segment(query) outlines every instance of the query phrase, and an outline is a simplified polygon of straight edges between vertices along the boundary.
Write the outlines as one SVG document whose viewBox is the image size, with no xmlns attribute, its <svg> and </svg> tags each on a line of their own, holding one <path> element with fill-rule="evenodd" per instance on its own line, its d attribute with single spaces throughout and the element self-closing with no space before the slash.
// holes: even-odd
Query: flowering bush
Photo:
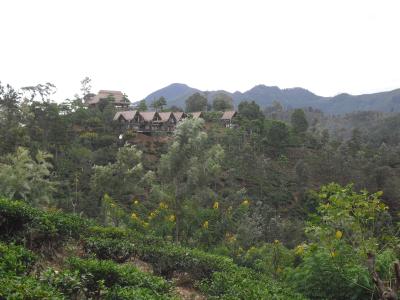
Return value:
<svg viewBox="0 0 400 300">
<path fill-rule="evenodd" d="M 393 281 L 392 265 L 396 258 L 393 250 L 397 244 L 397 239 L 389 232 L 384 224 L 388 217 L 386 212 L 387 208 L 379 199 L 381 193 L 370 194 L 365 191 L 355 192 L 351 186 L 343 187 L 335 184 L 331 184 L 322 188 L 317 196 L 319 203 L 316 212 L 307 224 L 306 231 L 309 241 L 296 247 L 295 252 L 299 263 L 294 269 L 287 268 L 285 275 L 287 282 L 292 284 L 296 289 L 312 299 L 349 299 L 351 294 L 351 299 L 372 299 L 375 291 L 367 261 L 369 253 L 376 253 L 376 269 L 387 282 Z"/>
</svg>

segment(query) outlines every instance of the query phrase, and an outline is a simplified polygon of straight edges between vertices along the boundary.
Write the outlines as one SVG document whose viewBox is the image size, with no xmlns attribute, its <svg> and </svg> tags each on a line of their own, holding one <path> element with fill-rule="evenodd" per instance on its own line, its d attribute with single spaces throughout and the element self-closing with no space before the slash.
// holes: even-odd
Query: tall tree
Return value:
<svg viewBox="0 0 400 300">
<path fill-rule="evenodd" d="M 151 105 L 151 107 L 153 107 L 156 111 L 161 110 L 162 110 L 165 105 L 167 105 L 167 101 L 166 101 L 165 97 L 161 96 L 159 99 L 153 101 Z"/>
<path fill-rule="evenodd" d="M 197 92 L 189 97 L 186 101 L 186 111 L 189 112 L 203 111 L 207 109 L 207 98 L 201 94 Z"/>
<path fill-rule="evenodd" d="M 85 97 L 91 93 L 91 87 L 92 89 L 91 83 L 91 79 L 89 77 L 85 77 L 81 82 L 81 89 L 80 89 L 82 93 L 83 98 L 85 99 Z"/>
<path fill-rule="evenodd" d="M 142 99 L 144 100 L 139 101 L 138 105 L 135 108 L 136 110 L 141 111 L 147 111 L 148 107 L 147 108 L 146 100 Z"/>
<path fill-rule="evenodd" d="M 309 125 L 304 112 L 302 109 L 297 109 L 292 113 L 291 118 L 291 123 L 293 127 L 293 130 L 297 133 L 303 133 L 307 131 Z"/>
<path fill-rule="evenodd" d="M 250 101 L 244 101 L 240 103 L 238 107 L 239 115 L 244 118 L 249 119 L 253 119 L 253 120 L 262 118 L 264 117 L 262 113 L 258 104 L 254 101 L 248 102 Z"/>
<path fill-rule="evenodd" d="M 25 129 L 21 126 L 23 116 L 20 105 L 20 97 L 19 93 L 10 86 L 3 86 L 0 81 L 0 150 L 0 154 L 14 152 L 18 144 L 21 144 L 22 140 L 24 136 Z"/>
<path fill-rule="evenodd" d="M 35 86 L 30 86 L 22 87 L 21 89 L 24 94 L 28 96 L 30 96 L 30 101 L 38 100 L 35 97 L 40 96 L 40 101 L 45 101 L 50 102 L 50 97 L 55 94 L 57 90 L 55 85 L 51 83 L 48 82 L 44 84 L 38 84 Z"/>
<path fill-rule="evenodd" d="M 91 180 L 91 187 L 92 191 L 96 196 L 98 201 L 101 201 L 105 194 L 110 195 L 113 199 L 127 206 L 129 200 L 136 196 L 141 196 L 144 192 L 144 188 L 152 177 L 152 172 L 146 174 L 142 164 L 142 152 L 140 151 L 134 146 L 125 145 L 118 150 L 116 162 L 101 166 L 94 166 L 94 173 Z"/>
<path fill-rule="evenodd" d="M 39 151 L 33 160 L 28 150 L 20 147 L 15 154 L 9 154 L 1 159 L 0 164 L 0 195 L 4 196 L 10 199 L 21 199 L 31 203 L 36 206 L 50 203 L 54 192 L 56 183 L 50 180 L 52 166 L 49 160 L 52 156 L 44 152 Z"/>
<path fill-rule="evenodd" d="M 214 111 L 221 111 L 232 110 L 233 108 L 233 99 L 228 94 L 220 92 L 221 93 L 217 93 L 214 97 L 212 106 Z"/>
<path fill-rule="evenodd" d="M 174 133 L 174 140 L 167 153 L 161 156 L 159 170 L 162 180 L 163 188 L 171 195 L 172 203 L 176 218 L 175 238 L 176 242 L 179 242 L 182 218 L 183 218 L 183 205 L 185 200 L 189 200 L 197 193 L 209 189 L 211 182 L 215 180 L 221 171 L 221 162 L 224 156 L 223 148 L 218 144 L 210 147 L 207 141 L 207 134 L 202 130 L 204 122 L 202 119 L 186 119 L 178 125 Z"/>
</svg>

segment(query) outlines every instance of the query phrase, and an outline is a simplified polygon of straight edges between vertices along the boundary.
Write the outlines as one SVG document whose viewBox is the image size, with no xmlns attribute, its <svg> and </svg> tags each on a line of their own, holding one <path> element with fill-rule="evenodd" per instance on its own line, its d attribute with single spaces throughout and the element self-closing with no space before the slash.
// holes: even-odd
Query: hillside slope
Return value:
<svg viewBox="0 0 400 300">
<path fill-rule="evenodd" d="M 58 212 L 46 212 L 32 207 L 25 203 L 0 198 L 0 299 L 113 299 L 172 300 L 185 299 L 178 292 L 179 282 L 173 276 L 178 273 L 186 276 L 186 285 L 198 288 L 208 297 L 215 299 L 302 299 L 305 298 L 279 283 L 266 274 L 262 274 L 248 268 L 236 265 L 233 260 L 227 257 L 209 254 L 200 250 L 187 248 L 167 242 L 161 238 L 123 227 L 100 226 L 93 221 Z M 154 273 L 139 268 L 133 263 L 136 258 L 150 265 Z"/>
</svg>

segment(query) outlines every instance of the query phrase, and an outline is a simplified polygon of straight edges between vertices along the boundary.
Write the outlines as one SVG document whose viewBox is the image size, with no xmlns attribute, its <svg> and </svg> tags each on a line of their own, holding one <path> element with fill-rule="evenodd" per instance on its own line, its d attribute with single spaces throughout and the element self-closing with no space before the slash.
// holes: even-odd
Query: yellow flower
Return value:
<svg viewBox="0 0 400 300">
<path fill-rule="evenodd" d="M 134 202 L 135 205 L 138 205 L 139 203 L 138 199 L 137 201 L 136 199 Z"/>
<path fill-rule="evenodd" d="M 332 252 L 330 254 L 332 258 L 336 257 L 337 255 L 338 254 L 334 251 L 330 251 Z"/>
<path fill-rule="evenodd" d="M 208 221 L 205 221 L 202 226 L 204 229 L 208 229 L 209 223 Z"/>
<path fill-rule="evenodd" d="M 138 218 L 138 217 L 136 213 L 132 213 L 131 216 L 132 219 L 137 220 Z"/>
<path fill-rule="evenodd" d="M 143 227 L 148 227 L 149 225 L 149 223 L 145 222 L 143 222 Z"/>
<path fill-rule="evenodd" d="M 233 235 L 229 237 L 228 240 L 229 243 L 233 243 L 237 240 L 235 235 Z"/>
<path fill-rule="evenodd" d="M 250 204 L 249 199 L 248 201 L 247 199 L 243 201 L 242 204 L 243 205 L 248 206 Z"/>
<path fill-rule="evenodd" d="M 338 232 L 337 230 L 335 235 L 336 239 L 341 239 L 341 238 L 343 234 L 339 229 Z"/>
<path fill-rule="evenodd" d="M 279 244 L 281 242 L 279 240 L 275 239 L 274 242 L 275 244 Z"/>
<path fill-rule="evenodd" d="M 304 246 L 302 245 L 298 245 L 295 250 L 295 254 L 298 255 L 299 255 L 303 254 L 304 250 Z"/>
<path fill-rule="evenodd" d="M 175 222 L 175 216 L 174 215 L 170 215 L 168 218 L 169 221 L 171 222 Z"/>
<path fill-rule="evenodd" d="M 162 209 L 167 209 L 168 207 L 168 205 L 163 202 L 160 202 L 159 207 Z"/>
<path fill-rule="evenodd" d="M 153 211 L 153 213 L 152 211 L 148 217 L 149 220 L 151 220 L 157 216 L 157 211 Z"/>
<path fill-rule="evenodd" d="M 219 208 L 219 204 L 216 200 L 216 202 L 214 202 L 213 207 L 213 209 L 218 209 Z"/>
</svg>

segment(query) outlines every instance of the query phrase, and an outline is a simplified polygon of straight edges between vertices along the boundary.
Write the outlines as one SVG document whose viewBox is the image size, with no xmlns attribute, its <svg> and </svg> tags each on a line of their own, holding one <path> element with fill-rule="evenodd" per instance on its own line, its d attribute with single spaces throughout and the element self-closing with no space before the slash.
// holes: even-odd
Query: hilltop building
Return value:
<svg viewBox="0 0 400 300">
<path fill-rule="evenodd" d="M 133 110 L 131 111 L 118 111 L 114 117 L 114 121 L 118 121 L 123 125 L 124 129 L 132 129 L 138 132 L 146 133 L 157 132 L 171 132 L 175 130 L 177 124 L 189 116 L 195 119 L 204 118 L 204 112 L 195 112 L 187 114 L 183 112 L 155 112 L 157 111 L 144 112 Z M 237 115 L 237 111 L 228 111 L 224 112 L 220 120 L 227 128 L 232 128 L 234 124 L 234 119 Z"/>
<path fill-rule="evenodd" d="M 234 124 L 233 123 L 234 118 L 237 116 L 237 112 L 235 111 L 225 111 L 222 116 L 221 119 L 222 123 L 226 124 L 225 125 L 225 127 L 229 128 L 233 127 Z"/>
<path fill-rule="evenodd" d="M 120 91 L 104 90 L 100 90 L 97 95 L 95 95 L 91 97 L 87 97 L 87 99 L 85 99 L 85 104 L 89 107 L 95 107 L 99 104 L 101 100 L 105 100 L 107 99 L 111 100 L 116 108 L 121 110 L 129 108 L 130 102 L 124 94 Z"/>
<path fill-rule="evenodd" d="M 197 112 L 193 112 L 189 113 L 193 118 L 193 119 L 204 118 L 203 112 L 201 111 Z"/>
</svg>

